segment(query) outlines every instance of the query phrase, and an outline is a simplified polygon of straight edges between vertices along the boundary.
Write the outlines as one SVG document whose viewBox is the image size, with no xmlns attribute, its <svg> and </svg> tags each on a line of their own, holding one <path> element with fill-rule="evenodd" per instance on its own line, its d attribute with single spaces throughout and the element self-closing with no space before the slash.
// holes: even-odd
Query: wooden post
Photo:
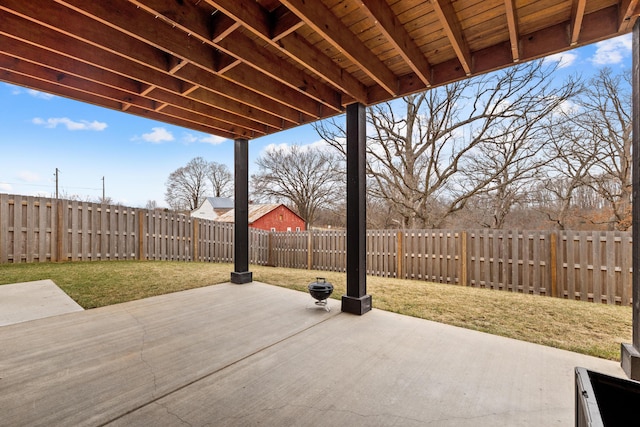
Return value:
<svg viewBox="0 0 640 427">
<path fill-rule="evenodd" d="M 63 233 L 63 200 L 57 199 L 56 208 L 56 216 L 57 214 L 56 223 L 56 261 L 61 262 L 63 259 L 63 239 L 66 234 L 67 233 Z"/>
<path fill-rule="evenodd" d="M 558 297 L 557 280 L 557 237 L 558 237 L 556 232 L 552 232 L 550 235 L 550 249 L 549 253 L 550 261 L 550 291 L 552 297 Z"/>
<path fill-rule="evenodd" d="M 144 224 L 145 210 L 139 209 L 137 211 L 138 220 L 137 223 L 137 247 L 136 256 L 138 261 L 145 260 L 144 253 Z"/>
<path fill-rule="evenodd" d="M 192 224 L 192 256 L 191 261 L 194 262 L 198 261 L 199 253 L 199 220 L 196 218 L 191 218 Z"/>
<path fill-rule="evenodd" d="M 313 268 L 313 239 L 312 230 L 307 230 L 308 235 L 307 238 L 307 269 L 310 270 Z"/>
<path fill-rule="evenodd" d="M 275 266 L 273 258 L 273 233 L 269 232 L 268 236 L 267 249 L 268 252 L 267 257 L 267 266 Z"/>
<path fill-rule="evenodd" d="M 632 344 L 622 343 L 621 354 L 621 365 L 625 373 L 634 380 L 640 380 L 640 51 L 640 18 L 634 25 L 632 36 L 632 50 L 633 54 L 631 79 L 632 79 L 632 207 L 632 294 L 633 301 L 632 310 Z"/>
<path fill-rule="evenodd" d="M 404 278 L 403 271 L 403 264 L 404 258 L 403 243 L 404 231 L 397 231 L 397 248 L 396 252 L 397 256 L 397 262 L 396 277 L 401 279 Z"/>
<path fill-rule="evenodd" d="M 461 244 L 460 245 L 460 259 L 459 284 L 463 286 L 468 286 L 468 258 L 467 237 L 467 233 L 468 232 L 464 231 L 460 233 Z"/>
</svg>

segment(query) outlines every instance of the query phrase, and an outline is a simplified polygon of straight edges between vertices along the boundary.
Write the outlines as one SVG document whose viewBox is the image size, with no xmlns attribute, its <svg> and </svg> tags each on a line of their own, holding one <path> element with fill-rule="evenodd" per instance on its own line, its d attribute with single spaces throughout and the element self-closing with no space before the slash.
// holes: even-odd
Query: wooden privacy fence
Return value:
<svg viewBox="0 0 640 427">
<path fill-rule="evenodd" d="M 576 232 L 488 230 L 462 231 L 440 230 L 368 230 L 367 235 L 367 275 L 421 280 L 478 287 L 612 304 L 630 305 L 632 301 L 631 232 L 577 231 Z M 323 231 L 291 233 L 270 233 L 267 264 L 281 267 L 336 271 L 346 271 L 346 231 Z"/>
<path fill-rule="evenodd" d="M 367 234 L 367 275 L 421 280 L 615 304 L 628 305 L 632 304 L 631 232 L 575 232 L 484 230 L 457 231 L 445 230 L 369 230 Z M 117 260 L 157 260 L 223 262 L 233 262 L 233 225 L 192 218 L 179 214 L 84 202 L 0 194 L 0 263 Z M 346 232 L 330 230 L 280 233 L 250 229 L 250 260 L 252 264 L 332 271 L 346 271 Z"/>
<path fill-rule="evenodd" d="M 152 260 L 233 262 L 233 224 L 220 223 L 192 218 L 186 215 L 94 203 L 0 194 L 0 263 L 64 261 L 133 260 Z M 253 229 L 250 235 L 250 263 L 266 264 L 268 233 Z"/>
</svg>

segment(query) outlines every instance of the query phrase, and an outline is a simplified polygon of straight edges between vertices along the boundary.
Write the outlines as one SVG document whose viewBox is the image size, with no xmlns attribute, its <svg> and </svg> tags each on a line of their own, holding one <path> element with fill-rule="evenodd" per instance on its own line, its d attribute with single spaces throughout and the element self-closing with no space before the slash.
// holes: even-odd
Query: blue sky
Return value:
<svg viewBox="0 0 640 427">
<path fill-rule="evenodd" d="M 90 105 L 0 82 L 0 193 L 51 196 L 55 194 L 55 169 L 59 169 L 60 193 L 95 200 L 102 196 L 102 180 L 104 176 L 106 196 L 119 203 L 133 207 L 144 207 L 148 200 L 155 200 L 159 206 L 167 206 L 164 197 L 166 180 L 169 174 L 195 157 L 200 156 L 208 160 L 226 164 L 233 172 L 233 141 L 107 109 Z M 559 79 L 570 73 L 578 73 L 586 77 L 603 66 L 631 68 L 631 39 L 628 35 L 550 57 L 561 64 Z M 290 144 L 306 145 L 316 143 L 320 139 L 311 126 L 307 125 L 250 141 L 250 173 L 256 172 L 253 161 L 271 145 Z"/>
</svg>

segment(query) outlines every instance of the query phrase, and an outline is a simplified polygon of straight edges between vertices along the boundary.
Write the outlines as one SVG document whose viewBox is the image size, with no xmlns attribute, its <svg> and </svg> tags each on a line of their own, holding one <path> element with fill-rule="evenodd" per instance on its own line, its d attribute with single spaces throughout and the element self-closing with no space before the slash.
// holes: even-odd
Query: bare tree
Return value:
<svg viewBox="0 0 640 427">
<path fill-rule="evenodd" d="M 598 154 L 595 168 L 591 168 L 591 185 L 609 204 L 612 214 L 609 220 L 611 229 L 626 230 L 631 226 L 632 166 L 631 150 L 632 144 L 632 120 L 631 75 L 629 71 L 615 75 L 610 68 L 605 68 L 592 78 L 584 95 L 580 100 L 581 112 L 574 117 L 574 123 L 588 134 L 595 141 Z"/>
<path fill-rule="evenodd" d="M 577 112 L 576 108 L 562 114 L 567 119 L 548 128 L 546 135 L 545 156 L 549 160 L 543 167 L 537 188 L 533 189 L 536 207 L 560 230 L 566 229 L 569 220 L 575 217 L 577 212 L 582 212 L 589 207 L 584 202 L 584 195 L 591 181 L 590 173 L 599 156 L 597 145 L 589 133 L 574 125 L 572 118 Z"/>
<path fill-rule="evenodd" d="M 157 209 L 158 207 L 157 202 L 154 200 L 147 200 L 145 207 L 145 209 L 152 211 Z"/>
<path fill-rule="evenodd" d="M 304 219 L 307 226 L 313 224 L 317 210 L 321 206 L 329 206 L 337 200 L 342 201 L 345 192 L 335 185 L 340 182 L 341 174 L 337 167 L 338 161 L 336 155 L 325 150 L 303 147 L 294 145 L 288 148 L 277 148 L 266 152 L 255 161 L 259 169 L 258 173 L 252 176 L 252 183 L 255 194 L 260 197 L 278 201 L 291 203 L 294 210 Z"/>
<path fill-rule="evenodd" d="M 482 192 L 494 192 L 528 176 L 527 168 L 533 167 L 538 163 L 532 160 L 539 152 L 539 145 L 533 146 L 531 142 L 539 135 L 546 119 L 579 89 L 579 84 L 570 78 L 560 88 L 551 84 L 555 67 L 538 60 L 499 72 L 455 83 L 403 98 L 398 102 L 380 104 L 367 110 L 370 130 L 367 147 L 367 164 L 372 183 L 369 187 L 369 196 L 384 200 L 393 205 L 405 224 L 410 227 L 438 227 L 445 218 L 464 207 L 469 198 Z M 332 120 L 315 125 L 315 129 L 325 141 L 344 153 L 345 130 L 342 123 Z M 503 197 L 511 197 L 505 190 Z"/>
<path fill-rule="evenodd" d="M 233 193 L 233 176 L 226 165 L 215 162 L 211 162 L 209 166 L 209 172 L 208 177 L 212 187 L 213 197 L 230 197 Z"/>
<path fill-rule="evenodd" d="M 166 184 L 167 189 L 165 195 L 165 200 L 173 210 L 193 210 L 200 206 L 208 190 L 207 186 L 207 182 L 209 170 L 209 163 L 205 161 L 202 157 L 196 157 L 187 163 L 187 165 L 179 168 L 170 174 Z"/>
</svg>

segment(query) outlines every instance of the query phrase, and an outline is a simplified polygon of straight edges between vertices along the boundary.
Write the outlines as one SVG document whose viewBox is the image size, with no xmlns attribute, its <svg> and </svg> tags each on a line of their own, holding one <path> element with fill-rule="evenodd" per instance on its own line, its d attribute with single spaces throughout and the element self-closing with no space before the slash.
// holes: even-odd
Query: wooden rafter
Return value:
<svg viewBox="0 0 640 427">
<path fill-rule="evenodd" d="M 620 2 L 619 29 L 620 32 L 631 31 L 640 13 L 640 0 L 621 0 Z"/>
<path fill-rule="evenodd" d="M 385 37 L 392 43 L 394 47 L 416 75 L 427 87 L 431 86 L 431 66 L 423 53 L 406 31 L 385 0 L 362 0 L 360 3 L 371 19 L 375 20 Z"/>
<path fill-rule="evenodd" d="M 515 0 L 504 0 L 508 27 L 509 33 L 509 38 L 512 56 L 514 62 L 520 62 L 519 34 L 518 19 L 516 12 L 515 4 Z"/>
<path fill-rule="evenodd" d="M 61 3 L 91 17 L 96 20 L 173 56 L 183 59 L 208 71 L 216 73 L 212 45 L 203 43 L 191 33 L 180 31 L 170 31 L 169 25 L 164 31 L 160 30 L 163 37 L 158 37 L 158 30 L 153 21 L 160 18 L 140 9 L 126 0 L 112 0 L 108 2 L 87 2 L 83 0 L 56 0 Z M 337 111 L 341 111 L 340 99 L 337 93 L 319 82 L 309 83 L 305 74 L 283 63 L 281 59 L 264 50 L 236 30 L 213 46 L 242 61 L 280 83 L 290 87 Z M 257 81 L 255 89 L 259 90 L 260 85 Z M 203 22 L 203 18 L 198 18 L 194 21 Z M 231 35 L 238 35 L 230 41 Z M 113 13 L 115 8 L 120 13 Z M 246 53 L 243 56 L 239 51 Z"/>
<path fill-rule="evenodd" d="M 570 30 L 571 32 L 570 39 L 570 43 L 573 47 L 578 43 L 582 27 L 586 5 L 586 0 L 574 0 L 572 5 L 571 24 Z"/>
<path fill-rule="evenodd" d="M 452 4 L 447 0 L 431 0 L 435 12 L 443 27 L 443 29 L 448 38 L 451 45 L 457 56 L 459 61 L 467 76 L 471 75 L 472 71 L 472 58 L 470 49 L 465 39 L 458 19 Z"/>
<path fill-rule="evenodd" d="M 216 8 L 223 13 L 229 16 L 267 43 L 278 49 L 292 59 L 308 69 L 312 70 L 329 83 L 360 102 L 367 102 L 366 88 L 352 76 L 341 72 L 334 62 L 323 53 L 319 51 L 313 46 L 298 38 L 290 28 L 297 28 L 301 21 L 296 16 L 296 21 L 291 21 L 291 14 L 287 15 L 291 27 L 283 25 L 278 25 L 277 20 L 266 11 L 257 3 L 242 4 L 234 0 L 206 0 L 208 4 Z M 279 29 L 275 37 L 273 29 L 277 24 Z M 234 40 L 227 40 L 229 44 L 234 44 Z M 289 28 L 289 32 L 283 29 Z M 269 21 L 275 22 L 270 25 Z"/>
<path fill-rule="evenodd" d="M 319 1 L 289 0 L 280 1 L 310 27 L 336 48 L 344 54 L 364 72 L 386 90 L 390 95 L 398 95 L 398 79 L 385 64 L 368 50 L 347 27 L 343 22 L 333 15 L 329 9 Z"/>
<path fill-rule="evenodd" d="M 445 0 L 114 0 L 106 1 L 62 0 L 1 0 L 0 5 L 0 80 L 107 107 L 231 138 L 254 138 L 339 114 L 353 101 L 369 105 L 433 87 L 627 33 L 638 18 L 640 0 L 547 0 L 543 2 L 508 0 L 475 1 Z M 495 23 L 495 32 L 488 29 L 488 22 Z"/>
</svg>

